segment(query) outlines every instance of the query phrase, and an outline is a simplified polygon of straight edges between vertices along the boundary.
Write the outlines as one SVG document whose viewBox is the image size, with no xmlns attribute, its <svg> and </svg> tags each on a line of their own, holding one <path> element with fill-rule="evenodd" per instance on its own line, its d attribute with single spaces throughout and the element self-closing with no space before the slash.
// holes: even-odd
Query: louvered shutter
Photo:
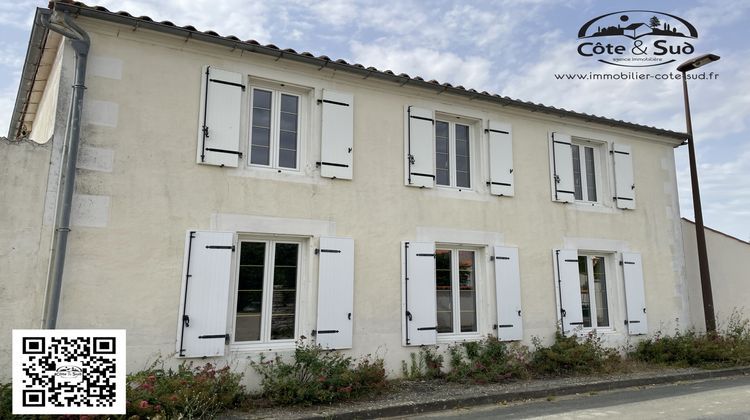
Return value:
<svg viewBox="0 0 750 420">
<path fill-rule="evenodd" d="M 322 348 L 337 349 L 352 348 L 354 257 L 354 240 L 349 238 L 321 237 L 319 252 L 319 273 L 316 341 Z"/>
<path fill-rule="evenodd" d="M 570 334 L 577 328 L 583 326 L 583 318 L 581 297 L 580 280 L 577 250 L 571 250 L 559 249 L 553 251 L 553 257 L 555 276 L 555 281 L 557 284 L 558 299 L 560 311 L 560 317 L 564 334 Z"/>
<path fill-rule="evenodd" d="M 623 209 L 635 209 L 635 191 L 633 167 L 631 148 L 629 145 L 619 144 L 613 144 L 612 151 L 614 171 L 615 173 L 615 195 L 614 197 L 617 207 Z"/>
<path fill-rule="evenodd" d="M 233 167 L 238 167 L 238 160 L 242 155 L 239 151 L 242 92 L 244 91 L 243 78 L 241 74 L 222 70 L 207 66 L 203 72 L 200 108 L 200 120 L 198 126 L 198 142 L 197 163 Z"/>
<path fill-rule="evenodd" d="M 418 187 L 423 187 L 432 188 L 435 182 L 434 153 L 434 118 L 433 111 L 412 106 L 410 106 L 407 111 L 408 128 L 407 139 L 407 169 L 408 167 L 407 185 Z"/>
<path fill-rule="evenodd" d="M 431 345 L 436 343 L 437 330 L 436 296 L 435 275 L 435 248 L 433 242 L 403 242 L 402 247 L 402 282 L 403 298 L 404 344 L 408 346 Z"/>
<path fill-rule="evenodd" d="M 346 93 L 324 90 L 321 102 L 322 123 L 321 146 L 321 159 L 319 163 L 322 177 L 345 179 L 352 179 L 353 165 L 353 95 Z"/>
<path fill-rule="evenodd" d="M 490 121 L 488 130 L 489 136 L 490 176 L 489 184 L 491 194 L 503 196 L 514 196 L 513 156 L 512 149 L 512 129 L 510 124 L 508 124 Z"/>
<path fill-rule="evenodd" d="M 178 339 L 178 356 L 183 357 L 207 357 L 224 355 L 225 342 L 228 338 L 227 329 L 227 318 L 231 265 L 233 249 L 233 232 L 216 232 L 194 231 L 187 234 L 186 244 L 181 309 L 179 318 L 180 332 Z"/>
<path fill-rule="evenodd" d="M 571 202 L 575 201 L 574 173 L 573 169 L 571 139 L 570 135 L 556 132 L 550 136 L 550 149 L 552 168 L 552 197 L 553 201 L 564 202 Z"/>
<path fill-rule="evenodd" d="M 622 259 L 623 275 L 625 286 L 625 294 L 628 331 L 630 335 L 647 334 L 648 332 L 645 298 L 644 282 L 642 266 L 641 254 L 637 253 L 628 252 L 622 254 Z"/>
<path fill-rule="evenodd" d="M 494 256 L 497 309 L 497 331 L 499 340 L 523 340 L 523 333 L 521 302 L 520 275 L 519 269 L 518 249 L 513 247 L 504 247 L 494 246 Z"/>
</svg>

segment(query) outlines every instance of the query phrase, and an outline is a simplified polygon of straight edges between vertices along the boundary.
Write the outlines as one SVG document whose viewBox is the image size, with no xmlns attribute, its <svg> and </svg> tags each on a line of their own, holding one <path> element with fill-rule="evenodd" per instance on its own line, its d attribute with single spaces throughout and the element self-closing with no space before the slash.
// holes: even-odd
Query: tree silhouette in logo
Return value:
<svg viewBox="0 0 750 420">
<path fill-rule="evenodd" d="M 656 16 L 652 16 L 649 21 L 649 26 L 652 28 L 657 28 L 660 26 L 661 22 Z"/>
</svg>

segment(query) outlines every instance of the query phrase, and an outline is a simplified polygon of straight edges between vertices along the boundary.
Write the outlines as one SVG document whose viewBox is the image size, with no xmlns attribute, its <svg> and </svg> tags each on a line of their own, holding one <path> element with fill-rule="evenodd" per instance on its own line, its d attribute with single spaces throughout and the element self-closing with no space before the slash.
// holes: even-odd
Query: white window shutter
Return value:
<svg viewBox="0 0 750 420">
<path fill-rule="evenodd" d="M 437 330 L 435 268 L 435 247 L 433 242 L 402 242 L 402 281 L 403 299 L 404 345 L 410 346 L 429 345 L 436 344 Z"/>
<path fill-rule="evenodd" d="M 502 196 L 514 196 L 513 156 L 512 147 L 512 128 L 510 124 L 489 121 L 489 130 L 490 178 L 489 182 L 491 194 Z"/>
<path fill-rule="evenodd" d="M 575 329 L 583 326 L 583 318 L 580 285 L 580 280 L 577 250 L 558 249 L 553 251 L 553 257 L 556 287 L 563 333 L 568 334 L 573 333 Z"/>
<path fill-rule="evenodd" d="M 224 355 L 225 343 L 227 339 L 227 314 L 230 298 L 229 292 L 232 255 L 234 250 L 233 239 L 234 235 L 230 232 L 216 232 L 194 231 L 188 232 L 186 243 L 181 306 L 179 317 L 178 353 L 179 357 L 207 357 Z"/>
<path fill-rule="evenodd" d="M 319 163 L 322 177 L 345 179 L 352 179 L 353 165 L 353 98 L 352 94 L 324 90 L 321 102 L 322 123 L 321 146 L 321 159 Z"/>
<path fill-rule="evenodd" d="M 506 247 L 494 246 L 494 253 L 495 276 L 497 308 L 497 325 L 498 339 L 502 341 L 523 340 L 523 332 L 521 302 L 520 278 L 518 254 L 518 249 L 514 247 Z"/>
<path fill-rule="evenodd" d="M 352 347 L 354 260 L 354 240 L 349 238 L 321 237 L 319 251 L 319 273 L 316 341 L 321 347 L 331 349 L 343 349 Z"/>
<path fill-rule="evenodd" d="M 641 253 L 625 252 L 622 255 L 623 276 L 625 285 L 625 294 L 628 331 L 630 335 L 647 334 L 648 332 L 645 298 L 644 280 L 643 275 Z"/>
<path fill-rule="evenodd" d="M 433 111 L 421 108 L 410 106 L 407 111 L 408 136 L 407 141 L 407 185 L 411 186 L 432 188 L 435 182 L 434 129 L 434 118 Z"/>
<path fill-rule="evenodd" d="M 615 176 L 615 197 L 616 207 L 623 209 L 635 209 L 635 190 L 633 166 L 631 146 L 622 144 L 613 144 L 612 151 L 613 161 Z"/>
<path fill-rule="evenodd" d="M 571 139 L 570 135 L 554 132 L 550 138 L 551 171 L 552 177 L 551 181 L 552 189 L 552 197 L 553 201 L 564 202 L 571 202 L 575 201 L 574 173 L 573 169 Z"/>
<path fill-rule="evenodd" d="M 238 167 L 238 160 L 242 155 L 239 151 L 242 94 L 245 89 L 242 74 L 221 70 L 207 65 L 203 71 L 200 108 L 200 120 L 198 126 L 198 140 L 197 163 L 231 167 Z"/>
</svg>

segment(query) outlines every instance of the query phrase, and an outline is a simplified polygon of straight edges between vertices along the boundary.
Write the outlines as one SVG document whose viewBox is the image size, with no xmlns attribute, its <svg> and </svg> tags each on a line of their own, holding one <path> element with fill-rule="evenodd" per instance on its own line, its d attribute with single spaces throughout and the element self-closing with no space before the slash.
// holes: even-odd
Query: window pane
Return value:
<svg viewBox="0 0 750 420">
<path fill-rule="evenodd" d="M 275 247 L 274 264 L 274 270 L 271 325 L 271 339 L 290 339 L 294 338 L 294 333 L 296 301 L 296 292 L 298 257 L 298 244 L 291 244 L 277 243 Z"/>
<path fill-rule="evenodd" d="M 252 125 L 255 127 L 261 127 L 270 128 L 271 120 L 271 115 L 270 110 L 255 108 L 254 107 L 252 115 Z"/>
<path fill-rule="evenodd" d="M 268 147 L 270 143 L 270 129 L 263 127 L 257 127 L 253 126 L 252 129 L 252 145 L 263 146 Z"/>
<path fill-rule="evenodd" d="M 240 246 L 240 260 L 236 316 L 235 341 L 260 341 L 261 318 L 263 289 L 263 281 L 265 261 L 265 252 L 266 244 L 261 242 L 242 242 Z"/>
<path fill-rule="evenodd" d="M 579 264 L 579 271 L 580 285 L 583 320 L 583 327 L 592 327 L 591 318 L 591 305 L 588 276 L 587 257 L 583 256 L 579 256 L 578 260 Z"/>
<path fill-rule="evenodd" d="M 583 200 L 582 185 L 581 173 L 580 150 L 578 145 L 572 145 L 572 157 L 574 177 L 574 191 L 576 200 Z"/>
<path fill-rule="evenodd" d="M 460 312 L 461 332 L 471 332 L 477 330 L 476 315 L 476 295 L 475 282 L 474 255 L 474 251 L 459 251 L 459 268 Z"/>
<path fill-rule="evenodd" d="M 281 112 L 296 114 L 298 113 L 298 97 L 292 95 L 282 94 L 281 97 Z"/>
<path fill-rule="evenodd" d="M 438 333 L 453 332 L 452 302 L 453 298 L 451 280 L 451 251 L 438 249 L 436 252 L 436 281 L 437 309 Z"/>
<path fill-rule="evenodd" d="M 457 186 L 460 187 L 469 188 L 470 186 L 470 176 L 469 172 L 457 172 L 456 177 L 457 175 Z"/>
<path fill-rule="evenodd" d="M 256 341 L 260 340 L 262 301 L 262 290 L 258 291 L 239 291 L 237 299 L 237 309 L 235 331 L 235 341 Z"/>
<path fill-rule="evenodd" d="M 605 268 L 605 262 L 603 257 L 592 257 L 593 273 L 595 293 L 597 324 L 598 327 L 606 327 L 610 325 L 609 321 L 608 310 L 607 290 Z"/>
<path fill-rule="evenodd" d="M 285 131 L 280 131 L 280 148 L 290 150 L 297 150 L 297 133 L 293 132 Z"/>
<path fill-rule="evenodd" d="M 296 168 L 296 151 L 294 150 L 281 149 L 279 152 L 279 166 L 286 168 Z"/>
<path fill-rule="evenodd" d="M 268 165 L 270 160 L 269 154 L 270 150 L 269 146 L 259 146 L 253 145 L 251 148 L 251 164 Z"/>
<path fill-rule="evenodd" d="M 447 122 L 441 121 L 436 121 L 435 130 L 436 128 L 436 137 L 446 138 L 446 140 L 449 136 L 449 125 Z"/>
<path fill-rule="evenodd" d="M 469 127 L 464 125 L 456 124 L 455 127 L 456 163 L 456 186 L 466 188 L 470 187 L 470 154 L 469 131 Z"/>
<path fill-rule="evenodd" d="M 240 265 L 258 265 L 263 266 L 265 259 L 265 243 L 261 242 L 242 242 L 241 247 L 241 251 Z"/>
<path fill-rule="evenodd" d="M 297 132 L 297 113 L 291 113 L 281 112 L 280 117 L 280 129 L 283 131 Z"/>
<path fill-rule="evenodd" d="M 594 149 L 590 147 L 585 147 L 585 161 L 586 173 L 588 201 L 597 201 L 596 187 L 595 170 L 594 153 Z"/>
<path fill-rule="evenodd" d="M 271 107 L 271 97 L 272 93 L 269 91 L 254 89 L 253 92 L 253 108 L 257 108 L 270 109 Z"/>
<path fill-rule="evenodd" d="M 456 140 L 463 140 L 468 141 L 469 139 L 469 127 L 465 125 L 457 124 L 456 125 L 456 130 L 455 128 L 456 136 Z"/>
<path fill-rule="evenodd" d="M 436 121 L 436 183 L 439 185 L 450 185 L 449 141 L 448 134 L 448 123 L 440 121 Z"/>
</svg>

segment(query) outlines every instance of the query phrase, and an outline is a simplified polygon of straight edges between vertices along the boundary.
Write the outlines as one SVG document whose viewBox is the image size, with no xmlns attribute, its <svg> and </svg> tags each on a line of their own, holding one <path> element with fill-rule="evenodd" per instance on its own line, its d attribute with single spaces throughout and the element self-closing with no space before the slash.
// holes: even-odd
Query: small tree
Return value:
<svg viewBox="0 0 750 420">
<path fill-rule="evenodd" d="M 656 16 L 652 16 L 649 22 L 650 27 L 655 28 L 659 27 L 661 24 L 660 20 Z"/>
</svg>

